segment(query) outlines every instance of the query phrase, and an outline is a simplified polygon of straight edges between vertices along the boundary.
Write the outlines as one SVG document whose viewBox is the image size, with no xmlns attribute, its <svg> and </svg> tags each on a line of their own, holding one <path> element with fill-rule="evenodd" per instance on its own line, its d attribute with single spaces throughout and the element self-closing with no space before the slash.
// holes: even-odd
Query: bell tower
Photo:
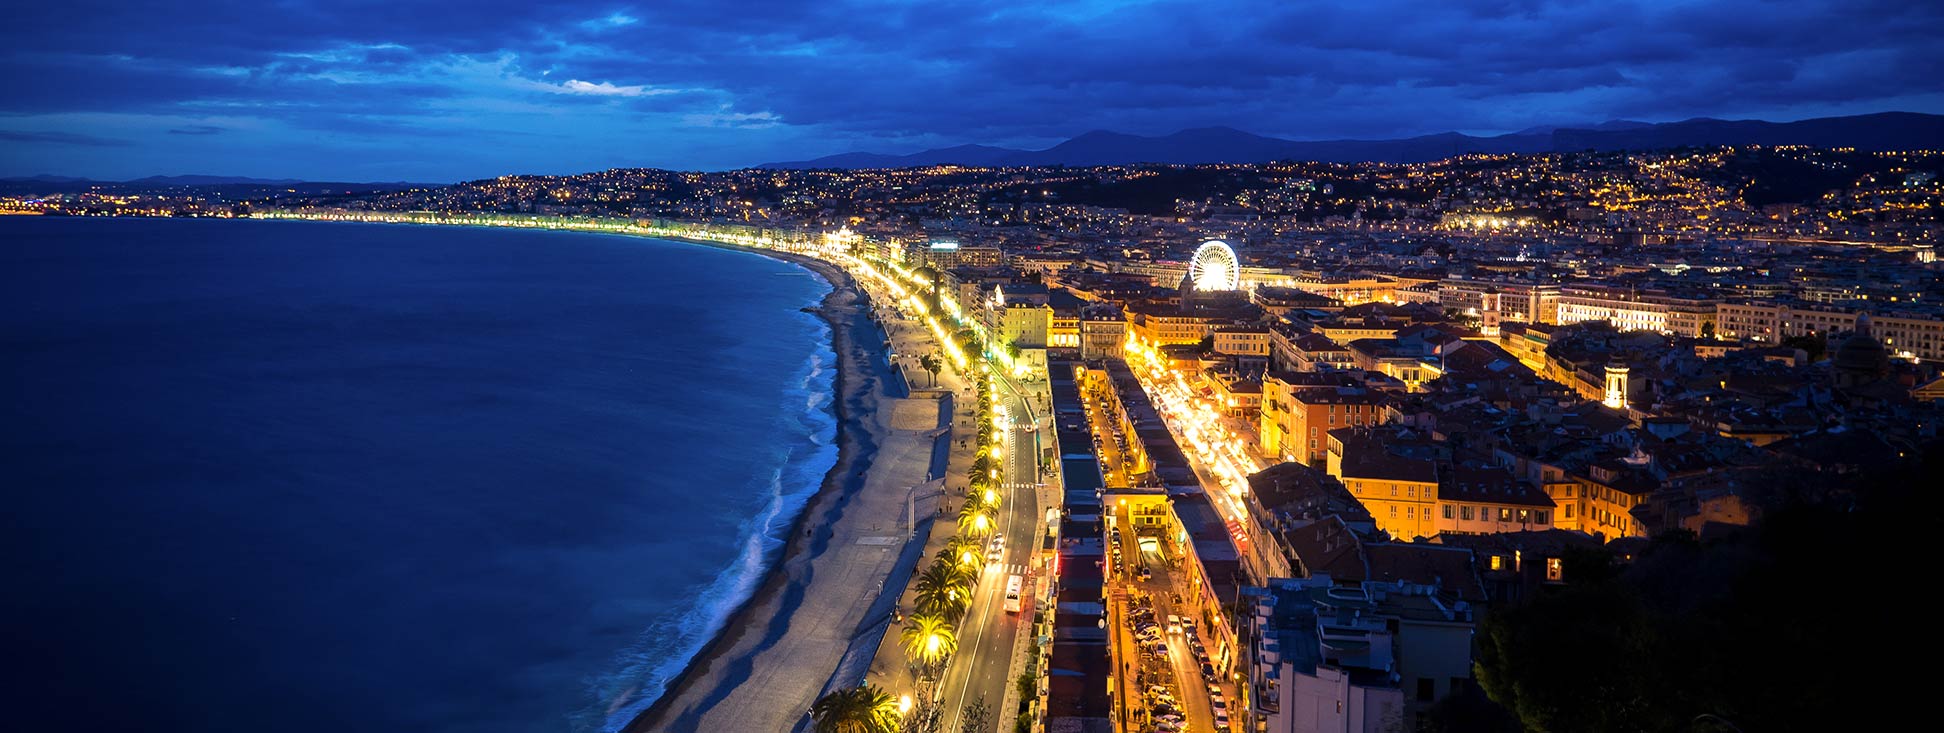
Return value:
<svg viewBox="0 0 1944 733">
<path fill-rule="evenodd" d="M 1605 368 L 1605 397 L 1602 404 L 1615 409 L 1625 409 L 1628 398 L 1628 386 L 1629 366 L 1623 362 L 1616 361 L 1608 364 Z"/>
</svg>

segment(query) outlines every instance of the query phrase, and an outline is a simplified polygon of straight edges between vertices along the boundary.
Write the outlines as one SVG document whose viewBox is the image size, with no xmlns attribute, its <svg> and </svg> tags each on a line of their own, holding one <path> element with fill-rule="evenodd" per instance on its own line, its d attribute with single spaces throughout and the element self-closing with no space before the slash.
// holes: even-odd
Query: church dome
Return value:
<svg viewBox="0 0 1944 733">
<path fill-rule="evenodd" d="M 1870 334 L 1870 323 L 1867 315 L 1859 317 L 1855 332 L 1841 343 L 1832 356 L 1832 367 L 1839 373 L 1853 378 L 1854 383 L 1871 381 L 1888 373 L 1891 359 L 1886 348 Z"/>
</svg>

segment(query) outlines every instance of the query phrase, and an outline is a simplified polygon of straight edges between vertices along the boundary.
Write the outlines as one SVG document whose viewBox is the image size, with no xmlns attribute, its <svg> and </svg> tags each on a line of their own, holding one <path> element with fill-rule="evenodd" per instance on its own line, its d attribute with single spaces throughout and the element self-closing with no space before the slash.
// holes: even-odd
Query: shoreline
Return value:
<svg viewBox="0 0 1944 733">
<path fill-rule="evenodd" d="M 860 339 L 857 330 L 862 314 L 855 312 L 863 296 L 851 275 L 835 264 L 802 254 L 673 237 L 650 237 L 767 256 L 803 267 L 830 283 L 833 289 L 810 311 L 829 325 L 836 370 L 832 407 L 837 419 L 838 457 L 815 492 L 791 520 L 788 539 L 750 594 L 727 616 L 719 629 L 667 682 L 659 697 L 617 730 L 631 732 L 695 728 L 700 718 L 747 681 L 747 672 L 736 672 L 735 667 L 748 664 L 756 650 L 739 652 L 738 646 L 770 628 L 769 639 L 779 624 L 787 626 L 801 609 L 801 594 L 815 581 L 792 573 L 834 548 L 833 513 L 838 514 L 862 490 L 886 433 L 878 424 L 879 385 L 871 367 L 884 359 L 884 349 L 876 333 Z M 842 660 L 841 654 L 815 666 L 817 680 L 826 679 Z M 877 596 L 871 587 L 850 588 L 858 595 Z"/>
<path fill-rule="evenodd" d="M 767 649 L 739 650 L 738 645 L 767 630 L 767 642 L 802 616 L 805 591 L 814 585 L 826 593 L 846 578 L 838 577 L 816 583 L 804 569 L 862 532 L 861 518 L 844 516 L 844 510 L 865 488 L 881 448 L 891 433 L 881 412 L 899 395 L 883 394 L 883 378 L 896 375 L 886 368 L 887 354 L 882 326 L 869 317 L 866 293 L 849 273 L 835 263 L 795 252 L 676 236 L 546 227 L 547 231 L 572 232 L 663 240 L 764 256 L 806 269 L 832 287 L 814 306 L 801 309 L 821 319 L 830 329 L 830 348 L 835 358 L 831 409 L 836 419 L 837 459 L 792 519 L 782 549 L 764 568 L 750 594 L 735 605 L 709 637 L 664 684 L 659 696 L 622 725 L 607 729 L 627 732 L 698 728 L 698 720 L 748 681 L 747 667 L 752 656 Z M 820 688 L 845 659 L 845 649 L 799 672 L 814 675 Z M 269 220 L 454 227 L 503 228 L 475 223 L 369 222 L 295 218 Z M 887 579 L 878 577 L 878 588 L 855 584 L 838 590 L 873 601 L 878 598 Z"/>
</svg>

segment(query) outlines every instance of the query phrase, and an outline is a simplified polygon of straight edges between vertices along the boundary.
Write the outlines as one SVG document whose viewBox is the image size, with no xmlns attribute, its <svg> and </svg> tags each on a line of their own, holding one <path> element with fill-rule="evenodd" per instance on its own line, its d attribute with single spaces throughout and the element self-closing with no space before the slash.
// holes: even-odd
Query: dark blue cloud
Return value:
<svg viewBox="0 0 1944 733">
<path fill-rule="evenodd" d="M 1456 130 L 1488 132 L 1617 118 L 1663 120 L 1702 116 L 1786 119 L 1887 109 L 1944 110 L 1944 4 L 1855 0 L 1647 2 L 1623 0 L 1362 0 L 1166 0 L 1141 4 L 720 0 L 426 3 L 370 0 L 153 4 L 79 1 L 14 7 L 0 36 L 0 128 L 0 173 L 66 172 L 133 176 L 193 169 L 276 176 L 458 179 L 518 171 L 555 172 L 620 165 L 723 167 L 865 147 L 889 150 L 966 142 L 1033 145 L 1100 127 L 1148 134 L 1214 124 L 1297 138 L 1382 137 Z M 33 145 L 16 135 L 53 129 L 135 144 L 110 154 L 82 145 Z M 179 130 L 223 129 L 188 141 Z"/>
<path fill-rule="evenodd" d="M 0 141 L 13 144 L 71 145 L 95 147 L 116 147 L 130 145 L 130 141 L 104 138 L 84 134 L 54 131 L 22 131 L 0 130 Z"/>
</svg>

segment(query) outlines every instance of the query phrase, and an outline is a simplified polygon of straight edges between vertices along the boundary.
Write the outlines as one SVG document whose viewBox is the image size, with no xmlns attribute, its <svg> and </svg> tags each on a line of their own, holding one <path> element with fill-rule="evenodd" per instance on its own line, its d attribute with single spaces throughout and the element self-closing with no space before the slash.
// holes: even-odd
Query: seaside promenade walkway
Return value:
<svg viewBox="0 0 1944 733">
<path fill-rule="evenodd" d="M 844 294 L 831 314 L 852 325 L 837 338 L 840 366 L 840 419 L 846 421 L 846 439 L 859 441 L 832 474 L 837 491 L 827 488 L 807 506 L 795 546 L 784 555 L 779 576 L 755 594 L 750 608 L 698 662 L 680 689 L 670 691 L 668 705 L 637 721 L 631 730 L 789 731 L 808 722 L 807 711 L 831 681 L 833 671 L 849 649 L 878 620 L 869 618 L 887 581 L 899 564 L 908 537 L 907 502 L 932 473 L 941 405 L 956 405 L 966 426 L 971 418 L 967 400 L 942 401 L 933 396 L 900 397 L 903 387 L 892 383 L 877 360 L 880 336 L 853 295 Z M 937 510 L 936 499 L 916 506 L 920 519 Z M 941 374 L 940 387 L 958 386 Z"/>
</svg>

